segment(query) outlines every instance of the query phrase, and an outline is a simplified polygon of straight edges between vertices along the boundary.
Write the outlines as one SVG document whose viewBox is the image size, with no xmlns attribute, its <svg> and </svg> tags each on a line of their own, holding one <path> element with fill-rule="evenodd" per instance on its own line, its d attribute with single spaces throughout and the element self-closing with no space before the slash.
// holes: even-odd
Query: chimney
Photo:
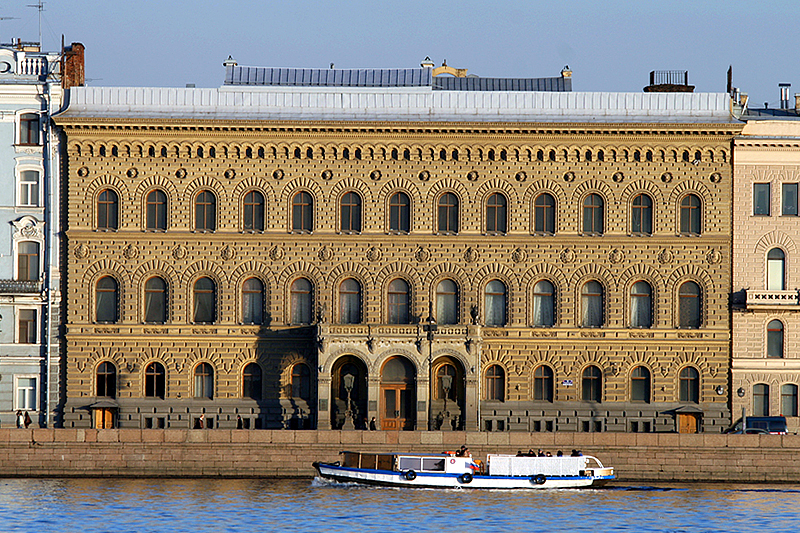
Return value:
<svg viewBox="0 0 800 533">
<path fill-rule="evenodd" d="M 79 43 L 73 43 L 68 47 L 64 48 L 63 52 L 62 67 L 62 87 L 66 89 L 71 87 L 84 86 L 85 82 L 84 54 L 85 48 L 83 44 Z"/>
<path fill-rule="evenodd" d="M 789 89 L 792 85 L 789 83 L 780 83 L 778 84 L 780 91 L 780 109 L 789 109 Z"/>
</svg>

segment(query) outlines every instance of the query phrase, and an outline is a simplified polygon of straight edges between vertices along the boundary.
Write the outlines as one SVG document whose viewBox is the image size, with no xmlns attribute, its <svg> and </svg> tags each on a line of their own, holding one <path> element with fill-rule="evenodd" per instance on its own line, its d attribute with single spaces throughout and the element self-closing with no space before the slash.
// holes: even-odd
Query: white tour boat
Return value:
<svg viewBox="0 0 800 533">
<path fill-rule="evenodd" d="M 459 456 L 453 452 L 437 454 L 370 453 L 348 452 L 341 452 L 343 460 L 332 463 L 314 462 L 314 466 L 322 478 L 336 481 L 388 486 L 428 488 L 524 489 L 598 487 L 615 478 L 612 467 L 605 467 L 596 457 L 588 456 L 540 457 L 489 454 L 485 465 L 473 459 L 471 455 Z"/>
</svg>

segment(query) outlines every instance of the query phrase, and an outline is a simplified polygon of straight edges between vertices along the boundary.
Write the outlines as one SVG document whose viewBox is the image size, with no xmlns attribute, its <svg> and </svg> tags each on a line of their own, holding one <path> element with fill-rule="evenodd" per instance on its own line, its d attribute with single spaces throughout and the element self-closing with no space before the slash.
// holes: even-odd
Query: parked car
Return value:
<svg viewBox="0 0 800 533">
<path fill-rule="evenodd" d="M 741 429 L 730 431 L 725 431 L 729 434 L 770 434 L 770 432 L 764 429 L 760 428 L 748 428 L 743 431 Z"/>
<path fill-rule="evenodd" d="M 726 429 L 724 433 L 733 434 L 756 434 L 760 433 L 769 434 L 787 434 L 787 422 L 785 416 L 771 416 L 767 417 L 759 416 L 746 417 L 746 428 L 742 428 L 742 418 L 738 419 L 732 426 Z M 763 430 L 761 431 L 750 431 L 752 430 Z"/>
</svg>

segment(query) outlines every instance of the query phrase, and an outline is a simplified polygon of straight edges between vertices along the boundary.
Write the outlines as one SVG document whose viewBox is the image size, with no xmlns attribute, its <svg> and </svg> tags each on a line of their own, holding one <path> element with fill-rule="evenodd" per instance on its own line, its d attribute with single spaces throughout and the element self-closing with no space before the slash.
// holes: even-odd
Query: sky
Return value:
<svg viewBox="0 0 800 533">
<path fill-rule="evenodd" d="M 225 79 L 222 63 L 230 54 L 240 65 L 283 67 L 346 68 L 417 67 L 425 57 L 485 77 L 556 77 L 567 64 L 573 72 L 573 91 L 640 92 L 649 82 L 650 70 L 687 70 L 696 92 L 725 92 L 727 67 L 733 67 L 733 85 L 751 96 L 751 107 L 778 107 L 780 82 L 791 83 L 790 96 L 800 92 L 800 38 L 798 0 L 593 0 L 460 0 L 326 0 L 45 0 L 42 15 L 42 41 L 45 51 L 59 50 L 62 34 L 66 43 L 79 42 L 85 44 L 87 85 L 110 86 L 220 87 Z M 28 6 L 39 0 L 0 0 L 0 17 L 14 17 L 0 20 L 0 42 L 7 43 L 16 37 L 30 42 L 39 40 L 39 10 Z"/>
</svg>

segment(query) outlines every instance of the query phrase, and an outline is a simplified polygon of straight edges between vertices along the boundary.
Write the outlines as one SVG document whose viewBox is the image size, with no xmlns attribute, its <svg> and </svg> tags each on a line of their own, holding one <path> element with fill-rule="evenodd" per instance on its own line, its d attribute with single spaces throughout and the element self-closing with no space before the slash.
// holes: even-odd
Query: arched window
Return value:
<svg viewBox="0 0 800 533">
<path fill-rule="evenodd" d="M 439 325 L 454 324 L 458 323 L 458 291 L 455 281 L 446 279 L 439 282 L 436 289 L 436 317 Z"/>
<path fill-rule="evenodd" d="M 210 364 L 203 362 L 195 367 L 194 376 L 194 398 L 200 398 L 213 399 L 214 387 L 214 371 Z"/>
<path fill-rule="evenodd" d="M 195 199 L 195 229 L 198 231 L 216 231 L 216 199 L 213 193 L 206 190 L 199 193 Z"/>
<path fill-rule="evenodd" d="M 651 383 L 650 373 L 648 369 L 639 365 L 638 367 L 634 368 L 631 377 L 631 401 L 650 403 Z"/>
<path fill-rule="evenodd" d="M 118 196 L 116 192 L 109 189 L 105 189 L 98 194 L 97 207 L 97 228 L 101 230 L 118 230 Z"/>
<path fill-rule="evenodd" d="M 755 384 L 753 387 L 753 416 L 769 416 L 770 412 L 769 407 L 769 385 L 765 384 Z"/>
<path fill-rule="evenodd" d="M 242 290 L 242 322 L 246 324 L 262 324 L 264 316 L 264 284 L 257 278 L 249 278 L 243 283 Z"/>
<path fill-rule="evenodd" d="M 361 231 L 361 198 L 356 192 L 347 192 L 342 197 L 340 204 L 340 224 L 342 232 L 351 233 L 356 233 Z"/>
<path fill-rule="evenodd" d="M 290 289 L 291 309 L 291 324 L 310 324 L 312 320 L 312 286 L 310 281 L 304 278 L 298 278 L 292 284 Z"/>
<path fill-rule="evenodd" d="M 505 326 L 507 321 L 506 314 L 506 287 L 504 283 L 498 280 L 492 280 L 486 285 L 485 292 L 485 313 L 486 317 L 485 322 L 487 326 Z"/>
<path fill-rule="evenodd" d="M 785 290 L 785 253 L 779 248 L 773 248 L 768 252 L 767 259 L 767 290 Z"/>
<path fill-rule="evenodd" d="M 28 241 L 23 241 L 18 243 L 17 252 L 17 280 L 22 281 L 37 281 L 40 277 L 40 265 L 39 250 L 40 246 L 38 242 Z"/>
<path fill-rule="evenodd" d="M 242 397 L 257 400 L 262 400 L 262 371 L 260 366 L 256 363 L 249 363 L 244 367 L 242 379 L 242 383 L 243 387 L 242 392 Z"/>
<path fill-rule="evenodd" d="M 638 235 L 652 235 L 653 218 L 652 200 L 647 194 L 639 194 L 633 199 L 632 208 L 632 233 Z"/>
<path fill-rule="evenodd" d="M 167 228 L 167 196 L 162 190 L 153 190 L 147 195 L 146 204 L 146 229 L 154 231 L 165 231 Z"/>
<path fill-rule="evenodd" d="M 553 372 L 551 368 L 545 365 L 539 365 L 534 372 L 534 400 L 542 401 L 553 402 L 554 384 Z"/>
<path fill-rule="evenodd" d="M 687 281 L 680 286 L 679 293 L 679 327 L 684 328 L 699 328 L 701 324 L 701 291 L 698 284 L 691 281 Z"/>
<path fill-rule="evenodd" d="M 504 401 L 505 397 L 505 374 L 503 368 L 499 365 L 494 365 L 488 366 L 485 376 L 485 381 L 486 399 L 492 401 Z"/>
<path fill-rule="evenodd" d="M 492 233 L 505 234 L 507 231 L 507 201 L 504 195 L 497 193 L 492 193 L 487 200 L 486 209 L 486 229 L 487 233 Z"/>
<path fill-rule="evenodd" d="M 158 362 L 150 362 L 145 369 L 145 397 L 165 399 L 165 393 L 166 375 L 164 366 Z"/>
<path fill-rule="evenodd" d="M 145 306 L 144 321 L 147 323 L 165 323 L 167 320 L 167 284 L 161 277 L 154 277 L 147 280 L 145 284 Z"/>
<path fill-rule="evenodd" d="M 541 280 L 535 284 L 533 291 L 533 325 L 540 327 L 552 327 L 554 324 L 555 311 L 554 304 L 554 287 L 552 283 L 546 280 Z"/>
<path fill-rule="evenodd" d="M 117 371 L 115 366 L 111 363 L 107 361 L 103 361 L 97 368 L 96 373 L 96 396 L 115 398 L 116 396 L 116 379 Z"/>
<path fill-rule="evenodd" d="M 101 278 L 97 281 L 95 293 L 95 320 L 99 323 L 116 323 L 118 319 L 118 298 L 119 294 L 117 281 L 112 277 L 106 276 Z"/>
<path fill-rule="evenodd" d="M 542 193 L 537 196 L 534 202 L 534 232 L 542 234 L 551 235 L 555 235 L 555 199 L 550 193 Z"/>
<path fill-rule="evenodd" d="M 457 390 L 458 388 L 456 382 L 457 373 L 455 367 L 450 364 L 443 364 L 438 369 L 436 373 L 437 391 L 437 395 L 436 399 L 441 400 L 445 399 L 445 395 L 448 400 L 456 401 L 457 395 Z M 450 387 L 446 395 L 444 386 L 445 382 L 445 376 L 450 376 Z"/>
<path fill-rule="evenodd" d="M 679 401 L 686 402 L 699 403 L 700 399 L 700 384 L 699 373 L 694 367 L 684 367 L 679 374 Z"/>
<path fill-rule="evenodd" d="M 771 320 L 767 327 L 767 357 L 783 358 L 784 354 L 784 328 L 783 323 L 779 320 Z"/>
<path fill-rule="evenodd" d="M 785 384 L 781 386 L 781 414 L 786 417 L 798 417 L 798 386 L 794 384 Z"/>
<path fill-rule="evenodd" d="M 298 398 L 309 402 L 311 398 L 310 373 L 309 367 L 303 363 L 297 363 L 292 368 L 292 373 L 291 377 L 292 381 L 292 398 Z"/>
<path fill-rule="evenodd" d="M 339 311 L 340 323 L 345 324 L 357 324 L 361 322 L 361 286 L 359 282 L 351 277 L 342 281 L 339 288 Z"/>
<path fill-rule="evenodd" d="M 397 278 L 391 281 L 388 287 L 388 322 L 391 324 L 409 324 L 409 303 L 410 299 L 409 292 L 409 285 L 405 280 Z"/>
<path fill-rule="evenodd" d="M 405 233 L 410 232 L 410 199 L 408 195 L 402 192 L 397 192 L 390 197 L 389 204 L 389 227 L 390 231 Z"/>
<path fill-rule="evenodd" d="M 604 322 L 603 287 L 598 281 L 588 281 L 583 286 L 581 292 L 581 327 L 601 327 Z"/>
<path fill-rule="evenodd" d="M 630 323 L 632 328 L 650 328 L 652 325 L 652 292 L 651 287 L 646 281 L 637 281 L 631 288 L 631 296 Z"/>
<path fill-rule="evenodd" d="M 244 195 L 243 204 L 244 213 L 243 229 L 247 231 L 263 231 L 265 227 L 265 202 L 263 194 L 257 191 L 250 191 Z"/>
<path fill-rule="evenodd" d="M 446 193 L 439 197 L 438 204 L 438 231 L 441 233 L 457 233 L 459 230 L 459 204 L 458 199 L 454 193 Z"/>
<path fill-rule="evenodd" d="M 686 235 L 700 235 L 701 231 L 701 203 L 699 197 L 693 194 L 689 194 L 682 199 L 680 206 L 680 233 Z"/>
<path fill-rule="evenodd" d="M 202 277 L 197 280 L 194 285 L 194 302 L 193 323 L 203 323 L 207 324 L 214 323 L 216 319 L 216 286 L 213 280 L 207 277 Z"/>
<path fill-rule="evenodd" d="M 602 371 L 596 366 L 591 365 L 585 368 L 582 374 L 582 400 L 585 401 L 600 403 L 602 399 Z"/>
<path fill-rule="evenodd" d="M 600 195 L 593 193 L 586 197 L 583 204 L 583 233 L 593 235 L 602 235 L 604 232 L 604 202 Z"/>
<path fill-rule="evenodd" d="M 308 192 L 302 191 L 294 195 L 292 202 L 292 230 L 296 232 L 313 232 L 313 200 L 311 196 Z"/>
</svg>

